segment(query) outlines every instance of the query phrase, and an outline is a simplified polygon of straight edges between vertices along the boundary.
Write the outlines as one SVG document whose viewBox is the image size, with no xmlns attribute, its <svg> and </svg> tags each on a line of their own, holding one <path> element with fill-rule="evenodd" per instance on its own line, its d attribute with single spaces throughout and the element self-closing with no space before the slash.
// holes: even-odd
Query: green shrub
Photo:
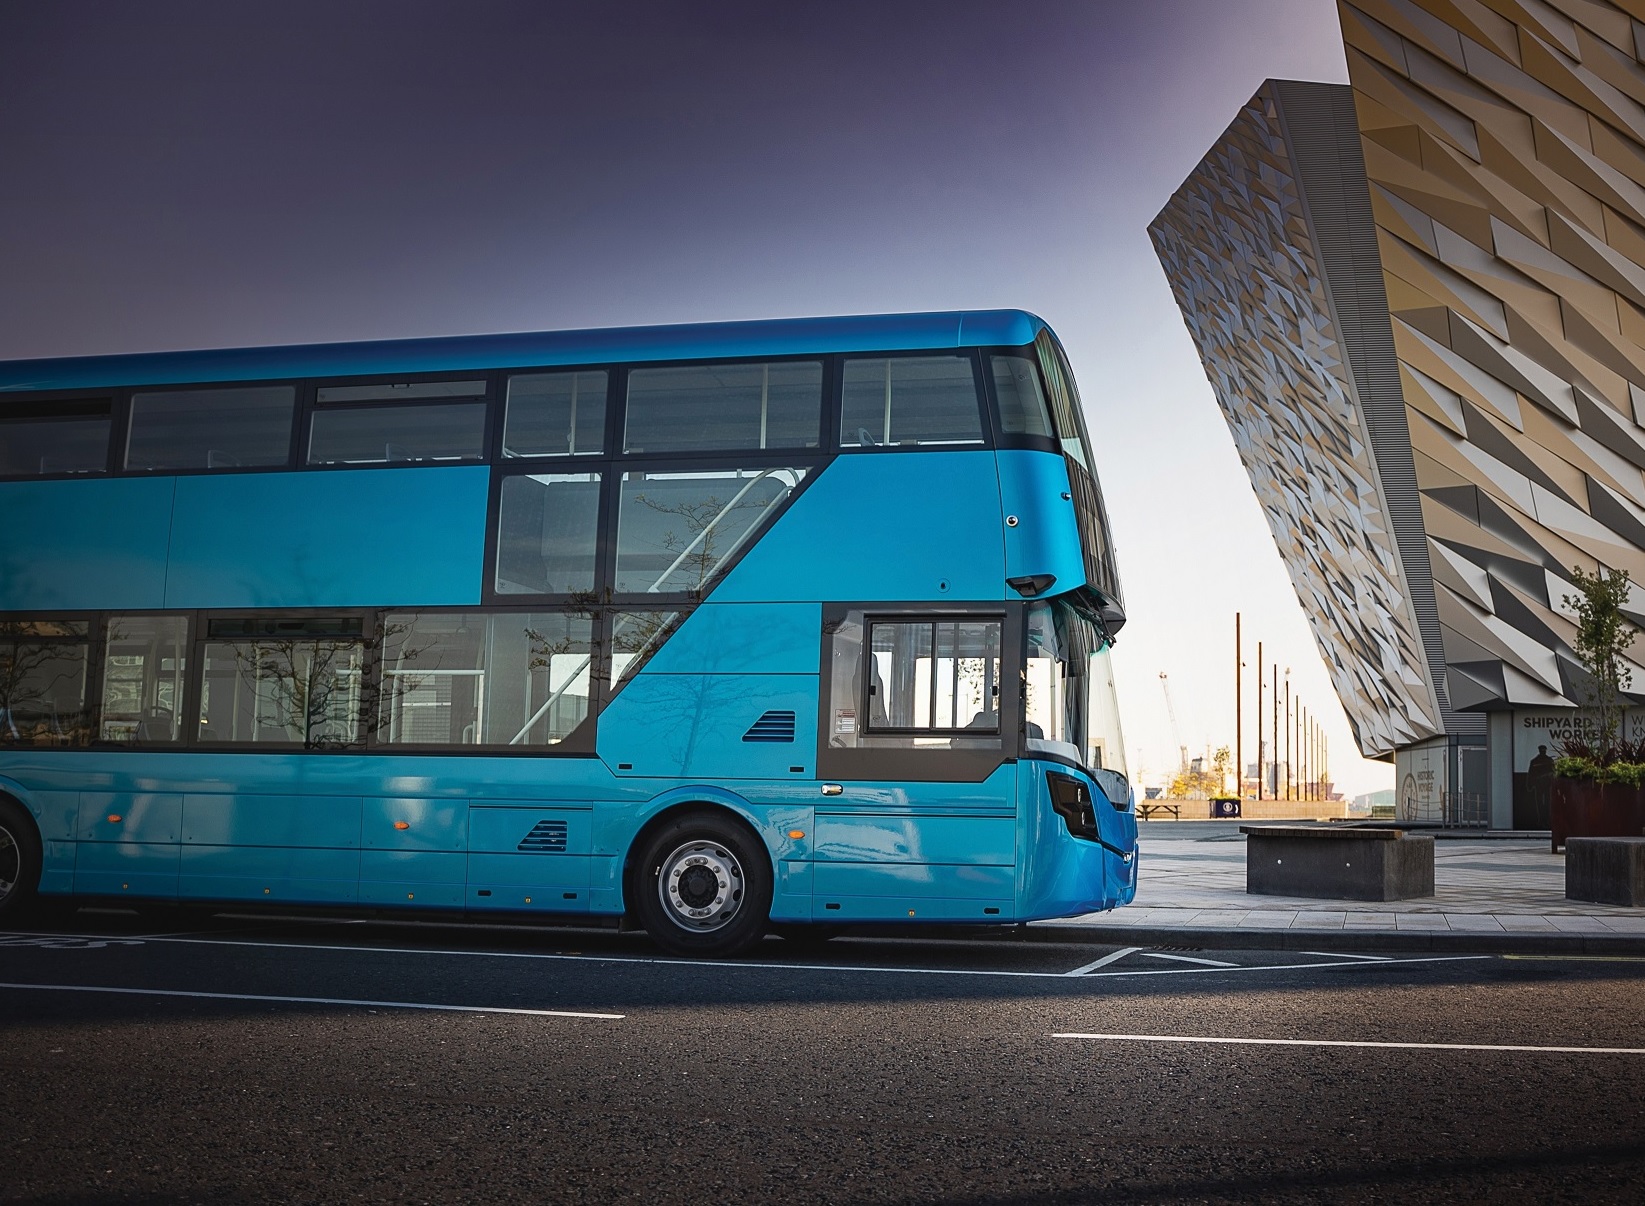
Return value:
<svg viewBox="0 0 1645 1206">
<path fill-rule="evenodd" d="M 1586 757 L 1562 756 L 1555 759 L 1554 769 L 1556 776 L 1569 779 L 1587 779 L 1602 783 L 1623 785 L 1637 788 L 1645 784 L 1645 762 L 1614 762 L 1606 765 Z"/>
</svg>

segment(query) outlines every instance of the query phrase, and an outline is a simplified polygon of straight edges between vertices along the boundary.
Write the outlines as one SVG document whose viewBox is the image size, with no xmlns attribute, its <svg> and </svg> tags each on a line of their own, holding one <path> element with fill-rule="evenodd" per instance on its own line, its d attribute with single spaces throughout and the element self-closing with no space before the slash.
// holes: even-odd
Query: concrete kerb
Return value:
<svg viewBox="0 0 1645 1206">
<path fill-rule="evenodd" d="M 1645 935 L 1553 933 L 1476 933 L 1417 930 L 1402 931 L 1329 929 L 1147 926 L 1038 922 L 1020 928 L 1019 934 L 1027 940 L 1144 947 L 1188 947 L 1217 950 L 1352 951 L 1380 953 L 1533 954 L 1540 955 L 1624 955 L 1645 957 Z"/>
</svg>

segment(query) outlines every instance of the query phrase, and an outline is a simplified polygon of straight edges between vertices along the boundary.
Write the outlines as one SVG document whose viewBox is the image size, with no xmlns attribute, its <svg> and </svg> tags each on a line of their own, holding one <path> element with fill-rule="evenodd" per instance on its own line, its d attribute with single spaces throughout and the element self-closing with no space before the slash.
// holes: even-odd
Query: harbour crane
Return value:
<svg viewBox="0 0 1645 1206">
<path fill-rule="evenodd" d="M 1181 743 L 1179 730 L 1169 686 L 1168 676 L 1166 672 L 1160 671 L 1158 676 L 1161 682 L 1169 719 L 1172 731 L 1173 740 L 1178 743 L 1179 751 L 1179 775 L 1186 775 L 1188 771 L 1188 759 L 1185 744 Z"/>
</svg>

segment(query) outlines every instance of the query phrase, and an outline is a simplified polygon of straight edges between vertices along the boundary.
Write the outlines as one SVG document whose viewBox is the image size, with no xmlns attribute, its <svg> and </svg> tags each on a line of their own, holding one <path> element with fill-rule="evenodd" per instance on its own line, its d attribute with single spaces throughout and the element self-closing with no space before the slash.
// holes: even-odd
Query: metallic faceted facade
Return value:
<svg viewBox="0 0 1645 1206">
<path fill-rule="evenodd" d="M 1509 731 L 1509 715 L 1569 708 L 1582 699 L 1582 675 L 1571 652 L 1571 567 L 1616 566 L 1645 582 L 1645 4 L 1591 0 L 1344 0 L 1339 5 L 1351 87 L 1267 83 L 1151 225 L 1154 241 L 1366 754 L 1381 756 L 1443 731 L 1454 742 L 1490 730 L 1492 816 L 1504 818 L 1497 796 L 1525 760 Z"/>
<path fill-rule="evenodd" d="M 1286 120 L 1293 110 L 1334 106 L 1340 125 L 1347 89 L 1336 86 L 1269 81 L 1248 104 L 1150 227 L 1152 238 L 1321 650 L 1361 749 L 1374 756 L 1443 732 L 1435 676 L 1428 665 L 1371 438 L 1323 266 L 1324 255 L 1304 201 L 1304 183 Z"/>
</svg>

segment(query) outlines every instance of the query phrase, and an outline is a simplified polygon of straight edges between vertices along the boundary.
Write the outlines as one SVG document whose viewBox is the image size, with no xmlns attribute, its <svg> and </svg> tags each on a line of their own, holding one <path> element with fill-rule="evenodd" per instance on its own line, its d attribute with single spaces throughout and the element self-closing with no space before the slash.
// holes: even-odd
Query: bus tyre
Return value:
<svg viewBox="0 0 1645 1206">
<path fill-rule="evenodd" d="M 0 922 L 10 922 L 33 910 L 42 865 L 40 841 L 31 817 L 19 804 L 8 798 L 0 798 Z"/>
<path fill-rule="evenodd" d="M 635 911 L 642 926 L 656 944 L 674 954 L 724 957 L 740 954 L 761 941 L 766 931 L 772 894 L 772 871 L 769 855 L 760 841 L 742 825 L 714 815 L 693 814 L 668 824 L 648 842 L 636 876 Z"/>
</svg>

